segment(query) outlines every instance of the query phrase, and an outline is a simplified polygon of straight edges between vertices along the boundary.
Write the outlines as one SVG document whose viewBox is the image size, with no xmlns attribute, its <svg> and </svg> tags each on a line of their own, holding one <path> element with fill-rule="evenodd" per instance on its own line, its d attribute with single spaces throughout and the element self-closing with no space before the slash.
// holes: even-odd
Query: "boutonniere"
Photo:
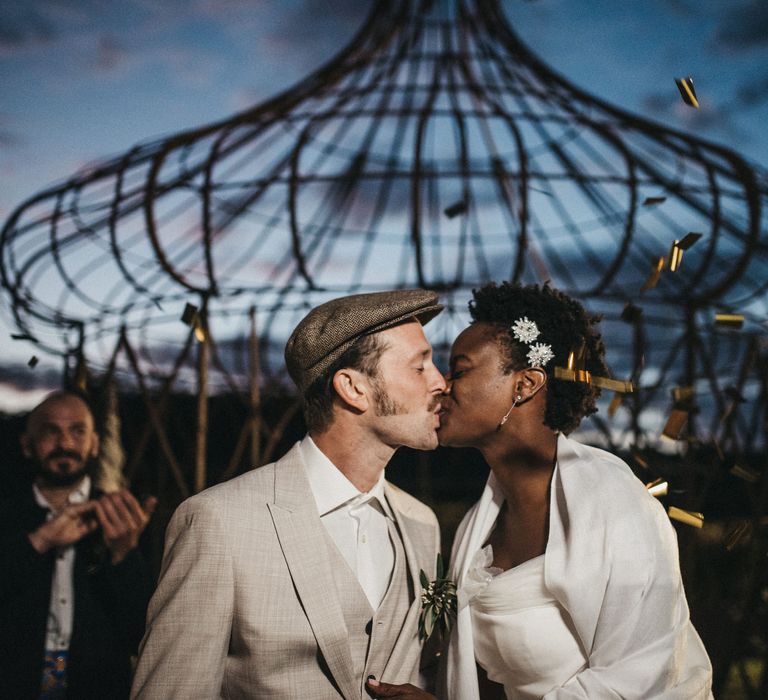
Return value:
<svg viewBox="0 0 768 700">
<path fill-rule="evenodd" d="M 442 555 L 438 553 L 436 565 L 436 579 L 430 582 L 424 571 L 420 569 L 420 580 L 423 590 L 421 594 L 421 611 L 419 619 L 419 637 L 422 642 L 428 640 L 436 629 L 440 638 L 447 638 L 457 613 L 456 584 L 445 576 L 445 569 Z"/>
</svg>

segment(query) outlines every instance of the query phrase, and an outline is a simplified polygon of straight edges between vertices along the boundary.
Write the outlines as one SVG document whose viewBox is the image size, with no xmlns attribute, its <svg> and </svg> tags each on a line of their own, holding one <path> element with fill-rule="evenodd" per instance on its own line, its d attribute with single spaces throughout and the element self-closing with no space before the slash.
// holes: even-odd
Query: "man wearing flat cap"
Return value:
<svg viewBox="0 0 768 700">
<path fill-rule="evenodd" d="M 435 449 L 441 395 L 445 387 L 421 327 L 442 310 L 434 293 L 421 290 L 402 290 L 337 298 L 312 310 L 298 325 L 286 344 L 286 368 L 302 394 L 308 434 L 280 460 L 198 494 L 180 505 L 168 528 L 160 582 L 151 605 L 131 697 L 158 700 L 205 698 L 335 699 L 356 700 L 366 699 L 365 680 L 372 675 L 389 683 L 418 683 L 421 649 L 418 637 L 421 568 L 433 579 L 440 532 L 432 510 L 384 480 L 384 468 L 398 446 Z"/>
</svg>

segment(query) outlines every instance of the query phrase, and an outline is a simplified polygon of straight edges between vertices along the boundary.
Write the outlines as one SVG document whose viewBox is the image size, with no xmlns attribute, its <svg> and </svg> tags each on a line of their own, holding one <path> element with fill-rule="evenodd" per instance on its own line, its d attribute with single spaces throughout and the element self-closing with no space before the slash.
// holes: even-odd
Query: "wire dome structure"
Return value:
<svg viewBox="0 0 768 700">
<path fill-rule="evenodd" d="M 765 235 L 765 175 L 733 151 L 634 116 L 572 85 L 533 54 L 509 26 L 497 0 L 458 0 L 440 3 L 415 0 L 377 1 L 353 41 L 325 66 L 275 98 L 220 122 L 135 147 L 27 200 L 6 221 L 0 243 L 0 269 L 19 332 L 50 353 L 83 357 L 100 368 L 112 363 L 152 384 L 174 374 L 181 385 L 199 383 L 200 373 L 188 356 L 191 333 L 178 320 L 187 301 L 198 307 L 211 370 L 204 379 L 213 388 L 245 389 L 248 371 L 246 342 L 256 310 L 263 376 L 281 382 L 283 340 L 309 307 L 343 293 L 418 286 L 440 290 L 449 310 L 427 328 L 434 343 L 443 350 L 466 323 L 469 291 L 489 280 L 550 283 L 603 314 L 609 361 L 616 377 L 633 378 L 638 389 L 610 426 L 605 418 L 595 420 L 603 439 L 617 443 L 657 438 L 670 405 L 670 387 L 691 387 L 697 401 L 688 426 L 689 436 L 719 437 L 726 449 L 743 453 L 764 444 L 765 405 L 763 328 L 759 324 L 768 313 L 768 242 Z M 703 234 L 676 272 L 665 271 L 641 292 L 659 259 L 691 231 Z M 714 325 L 715 311 L 744 313 L 747 325 L 739 333 Z M 116 358 L 118 345 L 132 349 L 130 360 Z M 624 305 L 631 301 L 644 313 L 627 316 Z"/>
</svg>

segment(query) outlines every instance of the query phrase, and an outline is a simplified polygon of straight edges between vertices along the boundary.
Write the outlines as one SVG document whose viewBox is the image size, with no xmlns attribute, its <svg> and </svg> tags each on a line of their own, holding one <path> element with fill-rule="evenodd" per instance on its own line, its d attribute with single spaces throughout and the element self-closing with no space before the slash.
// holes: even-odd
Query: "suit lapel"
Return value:
<svg viewBox="0 0 768 700">
<path fill-rule="evenodd" d="M 293 582 L 321 652 L 342 695 L 348 700 L 359 697 L 360 679 L 355 679 L 344 617 L 337 595 L 323 528 L 298 450 L 295 446 L 275 467 L 275 502 L 268 504 L 279 541 Z"/>
<path fill-rule="evenodd" d="M 409 516 L 408 507 L 400 497 L 398 490 L 387 483 L 386 494 L 393 511 L 402 537 L 403 547 L 407 558 L 408 570 L 414 593 L 414 597 L 404 622 L 403 631 L 399 636 L 386 668 L 398 668 L 409 653 L 418 631 L 418 619 L 421 607 L 421 586 L 419 573 L 422 568 L 432 581 L 434 574 L 436 552 L 435 547 L 435 533 L 433 527 Z"/>
</svg>

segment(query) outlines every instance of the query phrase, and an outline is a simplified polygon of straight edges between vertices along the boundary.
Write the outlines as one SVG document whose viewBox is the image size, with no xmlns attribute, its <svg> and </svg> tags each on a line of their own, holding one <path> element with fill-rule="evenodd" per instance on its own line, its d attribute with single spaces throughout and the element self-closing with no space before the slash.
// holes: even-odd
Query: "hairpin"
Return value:
<svg viewBox="0 0 768 700">
<path fill-rule="evenodd" d="M 530 347 L 526 356 L 530 367 L 544 367 L 548 362 L 554 358 L 554 354 L 550 345 L 546 343 L 534 342 L 541 334 L 536 323 L 525 316 L 516 320 L 511 326 L 512 333 L 516 340 Z"/>
</svg>

